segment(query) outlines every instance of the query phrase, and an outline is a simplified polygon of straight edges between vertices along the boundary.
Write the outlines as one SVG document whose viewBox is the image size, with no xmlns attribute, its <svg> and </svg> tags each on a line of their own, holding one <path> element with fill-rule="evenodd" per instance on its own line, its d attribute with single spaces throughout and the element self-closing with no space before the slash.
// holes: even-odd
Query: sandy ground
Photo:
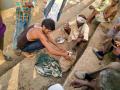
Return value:
<svg viewBox="0 0 120 90">
<path fill-rule="evenodd" d="M 68 73 L 64 74 L 63 77 L 63 78 L 44 77 L 39 75 L 40 74 L 37 74 L 34 68 L 35 61 L 35 57 L 32 58 L 23 60 L 23 61 L 18 64 L 12 69 L 10 70 L 5 74 L 1 77 L 0 78 L 0 90 L 46 90 L 46 88 L 50 85 L 54 84 L 55 83 L 61 83 L 61 84 L 65 81 L 65 77 L 66 78 Z M 7 30 L 5 34 L 5 39 L 4 46 L 6 47 L 12 40 L 13 33 L 15 28 L 15 8 L 11 8 L 7 10 L 4 10 L 2 13 L 4 21 L 7 27 Z M 42 0 L 37 1 L 39 2 L 37 7 L 35 8 L 36 16 L 34 12 L 33 14 L 33 18 L 32 16 L 31 24 L 33 23 L 40 22 L 40 21 L 43 17 L 43 11 L 42 13 L 44 5 L 42 1 Z M 69 4 L 65 7 L 64 12 L 71 7 L 77 4 L 81 0 L 69 0 Z"/>
</svg>

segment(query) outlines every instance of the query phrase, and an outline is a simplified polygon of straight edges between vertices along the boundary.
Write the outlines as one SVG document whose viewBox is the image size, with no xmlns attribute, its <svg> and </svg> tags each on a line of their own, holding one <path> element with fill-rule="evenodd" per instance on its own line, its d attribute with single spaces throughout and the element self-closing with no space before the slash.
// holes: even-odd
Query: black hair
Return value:
<svg viewBox="0 0 120 90">
<path fill-rule="evenodd" d="M 55 31 L 55 24 L 54 20 L 50 19 L 44 19 L 42 22 L 41 26 L 43 27 L 44 25 L 45 27 L 46 28 L 53 31 L 54 29 Z"/>
</svg>

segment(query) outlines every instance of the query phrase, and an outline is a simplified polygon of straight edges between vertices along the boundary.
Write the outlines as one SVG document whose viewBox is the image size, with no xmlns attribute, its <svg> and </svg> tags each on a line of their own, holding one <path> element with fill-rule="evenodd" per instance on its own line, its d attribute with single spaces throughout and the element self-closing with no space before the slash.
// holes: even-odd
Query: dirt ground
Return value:
<svg viewBox="0 0 120 90">
<path fill-rule="evenodd" d="M 34 57 L 29 59 L 30 58 L 25 59 L 14 67 L 14 68 L 10 70 L 5 74 L 1 77 L 0 78 L 0 90 L 46 90 L 48 86 L 49 86 L 55 83 L 59 83 L 63 84 L 63 81 L 64 83 L 66 76 L 67 78 L 68 73 L 64 74 L 63 77 L 64 78 L 57 78 L 49 77 L 45 77 L 41 76 L 37 73 L 36 72 L 34 68 L 35 61 L 35 57 Z M 10 42 L 11 44 L 12 40 L 13 33 L 15 29 L 15 8 L 12 7 L 12 8 L 5 10 L 2 12 L 3 18 L 4 21 L 7 27 L 7 30 L 5 34 L 5 40 L 4 44 L 5 48 Z M 33 13 L 33 18 L 32 16 L 31 24 L 38 22 L 40 22 L 40 21 L 43 17 L 43 13 L 44 5 L 42 0 L 38 0 L 38 4 L 34 10 L 32 11 L 37 13 Z M 63 12 L 64 12 L 71 7 L 79 3 L 81 1 L 79 0 L 69 0 L 68 4 L 65 8 Z"/>
</svg>

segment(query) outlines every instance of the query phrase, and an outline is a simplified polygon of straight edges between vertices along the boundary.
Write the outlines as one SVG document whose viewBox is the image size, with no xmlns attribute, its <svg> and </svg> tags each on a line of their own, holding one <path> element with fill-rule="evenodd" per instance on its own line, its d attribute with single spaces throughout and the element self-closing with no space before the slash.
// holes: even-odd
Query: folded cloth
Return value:
<svg viewBox="0 0 120 90">
<path fill-rule="evenodd" d="M 63 9 L 67 2 L 67 0 L 48 0 L 46 6 L 44 10 L 44 14 L 45 18 L 50 18 L 54 20 L 56 23 L 58 21 L 61 15 Z"/>
<path fill-rule="evenodd" d="M 87 23 L 84 23 L 81 30 L 81 33 L 83 33 L 83 40 L 88 41 L 89 37 L 89 27 Z"/>
<path fill-rule="evenodd" d="M 118 67 L 118 70 L 110 69 L 105 70 L 100 73 L 99 78 L 99 87 L 103 88 L 101 89 L 104 90 L 119 90 L 120 88 L 120 84 L 119 86 L 120 82 L 120 72 Z"/>
<path fill-rule="evenodd" d="M 59 63 L 58 64 L 57 60 L 55 60 L 52 56 L 51 58 L 48 54 L 44 54 L 42 53 L 38 55 L 36 59 L 37 59 L 35 66 L 36 69 L 38 73 L 44 76 L 51 76 L 58 77 L 62 77 L 62 73 Z"/>
</svg>

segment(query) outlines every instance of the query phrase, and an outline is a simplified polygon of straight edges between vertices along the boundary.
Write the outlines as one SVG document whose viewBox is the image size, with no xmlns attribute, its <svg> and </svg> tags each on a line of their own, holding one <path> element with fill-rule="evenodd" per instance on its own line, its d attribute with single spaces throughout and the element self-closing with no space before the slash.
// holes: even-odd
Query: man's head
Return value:
<svg viewBox="0 0 120 90">
<path fill-rule="evenodd" d="M 55 22 L 51 19 L 44 19 L 42 22 L 41 27 L 45 30 L 51 31 L 55 30 Z"/>
<path fill-rule="evenodd" d="M 76 19 L 77 24 L 78 28 L 84 24 L 85 22 L 86 24 L 86 17 L 83 15 L 78 15 Z"/>
</svg>

